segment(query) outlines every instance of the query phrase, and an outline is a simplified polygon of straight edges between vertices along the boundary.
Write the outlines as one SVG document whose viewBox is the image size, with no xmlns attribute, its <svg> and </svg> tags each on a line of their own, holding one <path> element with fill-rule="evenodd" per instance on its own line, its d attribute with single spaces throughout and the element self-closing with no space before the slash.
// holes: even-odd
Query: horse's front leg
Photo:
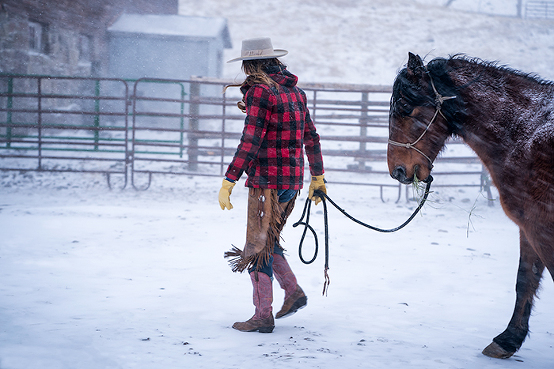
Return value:
<svg viewBox="0 0 554 369">
<path fill-rule="evenodd" d="M 535 295 L 540 283 L 541 277 L 545 267 L 523 233 L 520 228 L 520 258 L 516 286 L 516 300 L 514 312 L 506 330 L 492 340 L 494 341 L 483 350 L 483 354 L 495 358 L 509 358 L 520 348 L 528 333 L 529 329 L 528 323 L 532 308 Z"/>
</svg>

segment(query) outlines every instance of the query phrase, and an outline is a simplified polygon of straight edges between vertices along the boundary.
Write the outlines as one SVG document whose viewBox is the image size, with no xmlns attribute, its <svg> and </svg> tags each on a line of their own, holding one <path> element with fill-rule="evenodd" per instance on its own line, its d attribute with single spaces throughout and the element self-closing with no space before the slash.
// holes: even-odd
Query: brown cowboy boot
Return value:
<svg viewBox="0 0 554 369">
<path fill-rule="evenodd" d="M 300 309 L 304 308 L 307 304 L 307 297 L 304 293 L 300 286 L 297 285 L 296 291 L 288 298 L 286 298 L 282 307 L 280 311 L 276 315 L 277 319 L 292 315 Z"/>
<path fill-rule="evenodd" d="M 298 310 L 306 306 L 307 304 L 307 298 L 303 291 L 297 283 L 297 280 L 288 263 L 284 257 L 278 254 L 274 254 L 273 269 L 276 278 L 281 286 L 285 291 L 285 301 L 280 311 L 275 316 L 277 319 L 294 314 Z"/>
<path fill-rule="evenodd" d="M 273 300 L 272 287 L 272 282 L 269 276 L 264 273 L 254 271 L 250 273 L 253 286 L 253 302 L 255 306 L 255 313 L 252 318 L 244 322 L 237 322 L 233 324 L 232 328 L 245 332 L 250 332 L 271 333 L 274 328 L 274 319 L 271 305 Z"/>
</svg>

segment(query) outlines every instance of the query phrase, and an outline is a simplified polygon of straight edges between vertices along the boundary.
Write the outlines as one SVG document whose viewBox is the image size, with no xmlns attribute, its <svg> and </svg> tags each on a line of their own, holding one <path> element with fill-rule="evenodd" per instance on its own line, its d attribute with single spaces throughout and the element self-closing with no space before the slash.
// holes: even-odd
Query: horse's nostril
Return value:
<svg viewBox="0 0 554 369">
<path fill-rule="evenodd" d="M 401 181 L 406 178 L 406 172 L 405 168 L 401 166 L 397 166 L 393 171 L 391 174 L 393 178 L 398 180 Z"/>
<path fill-rule="evenodd" d="M 406 169 L 403 168 L 405 167 L 396 167 L 392 172 L 392 174 L 393 178 L 397 179 L 399 178 L 406 177 Z"/>
<path fill-rule="evenodd" d="M 405 167 L 401 166 L 397 166 L 392 172 L 391 175 L 393 178 L 404 184 L 408 184 L 412 182 L 412 179 L 408 178 L 407 176 Z"/>
</svg>

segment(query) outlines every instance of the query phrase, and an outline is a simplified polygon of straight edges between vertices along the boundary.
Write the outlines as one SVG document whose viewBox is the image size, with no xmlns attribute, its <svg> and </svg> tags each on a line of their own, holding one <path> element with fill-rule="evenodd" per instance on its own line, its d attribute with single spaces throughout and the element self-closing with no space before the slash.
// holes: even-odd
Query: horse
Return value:
<svg viewBox="0 0 554 369">
<path fill-rule="evenodd" d="M 494 358 L 509 358 L 519 349 L 529 332 L 529 318 L 545 267 L 554 279 L 554 83 L 526 73 L 492 62 L 457 54 L 444 58 L 433 59 L 425 65 L 420 56 L 409 53 L 407 65 L 396 75 L 390 102 L 387 162 L 390 175 L 405 185 L 417 180 L 429 183 L 434 160 L 444 147 L 448 137 L 460 137 L 478 156 L 487 170 L 498 192 L 500 203 L 505 213 L 519 228 L 520 259 L 517 273 L 515 309 L 507 327 L 481 353 Z"/>
</svg>

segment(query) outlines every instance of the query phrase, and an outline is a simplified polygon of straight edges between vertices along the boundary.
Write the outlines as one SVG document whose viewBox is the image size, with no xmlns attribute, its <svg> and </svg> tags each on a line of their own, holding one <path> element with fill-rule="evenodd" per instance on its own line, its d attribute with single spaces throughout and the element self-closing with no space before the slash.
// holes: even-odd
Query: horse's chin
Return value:
<svg viewBox="0 0 554 369">
<path fill-rule="evenodd" d="M 401 183 L 407 185 L 412 184 L 414 182 L 413 178 L 406 178 L 404 179 L 396 179 Z"/>
<path fill-rule="evenodd" d="M 430 174 L 426 179 L 422 180 L 422 182 L 427 183 L 428 183 L 432 182 L 433 178 Z"/>
</svg>

